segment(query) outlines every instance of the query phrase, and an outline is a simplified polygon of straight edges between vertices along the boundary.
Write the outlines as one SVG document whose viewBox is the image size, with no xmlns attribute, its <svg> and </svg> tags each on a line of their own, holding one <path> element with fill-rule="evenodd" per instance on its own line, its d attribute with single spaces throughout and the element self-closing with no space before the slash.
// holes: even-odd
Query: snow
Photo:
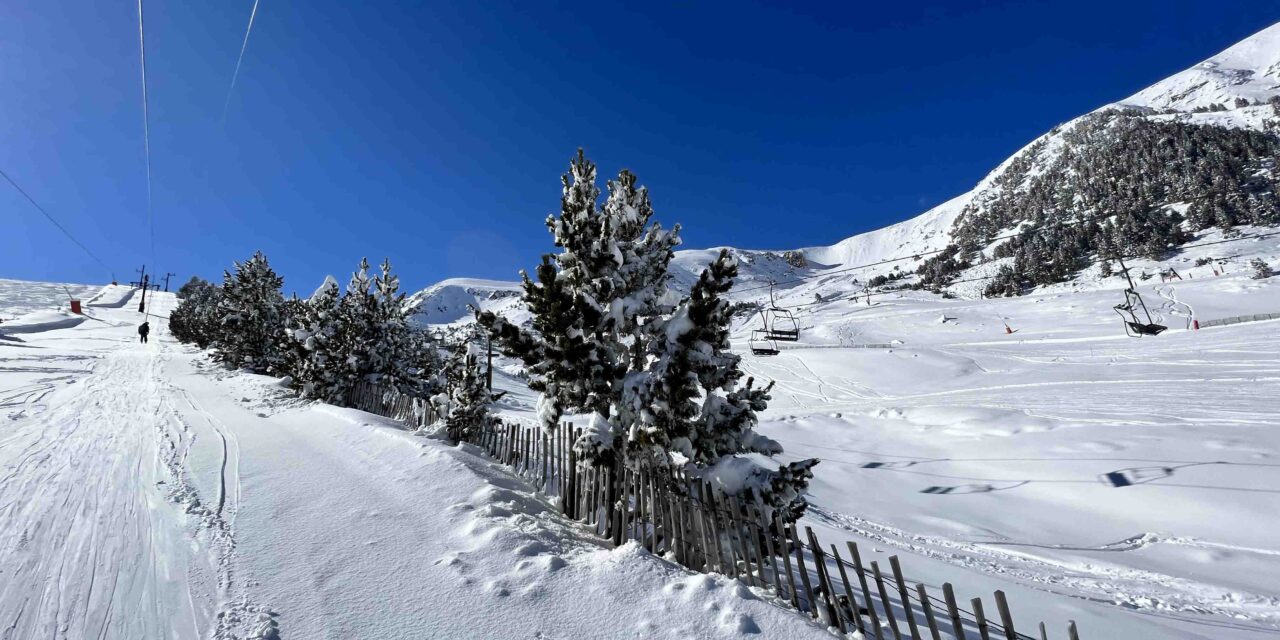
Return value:
<svg viewBox="0 0 1280 640">
<path fill-rule="evenodd" d="M 1230 109 L 1235 98 L 1243 98 L 1249 101 L 1265 101 L 1277 93 L 1277 87 L 1280 83 L 1280 23 L 1266 28 L 1199 64 L 1159 82 L 1120 102 L 1119 104 L 1185 111 L 1214 104 L 1226 104 Z"/>
<path fill-rule="evenodd" d="M 465 278 L 456 278 L 443 281 L 407 297 L 405 301 L 406 306 L 413 310 L 413 321 L 422 326 L 431 325 L 467 324 L 474 321 L 473 307 L 481 311 L 492 311 L 506 317 L 519 325 L 529 318 L 528 312 L 524 309 L 519 296 L 521 288 L 519 283 Z"/>
<path fill-rule="evenodd" d="M 123 285 L 114 284 L 104 286 L 101 291 L 85 302 L 89 306 L 109 308 L 120 308 L 125 306 L 131 300 L 137 289 Z"/>
<path fill-rule="evenodd" d="M 47 310 L 32 312 L 0 324 L 0 335 L 9 335 L 23 333 L 33 333 L 75 326 L 85 321 L 85 316 L 59 310 Z"/>
<path fill-rule="evenodd" d="M 39 283 L 4 279 L 0 279 L 0 322 L 34 311 L 69 308 L 68 290 L 72 296 L 82 300 L 99 291 L 100 287 L 66 283 Z"/>
<path fill-rule="evenodd" d="M 170 338 L 164 318 L 152 316 L 152 342 L 139 345 L 135 331 L 142 315 L 128 307 L 100 309 L 99 320 L 0 342 L 0 619 L 5 621 L 0 637 L 202 638 L 645 637 L 829 637 L 828 631 L 778 605 L 770 596 L 723 577 L 694 574 L 630 544 L 614 549 L 564 519 L 525 483 L 471 449 L 416 435 L 385 419 L 356 411 L 301 401 L 274 378 L 227 370 Z M 147 305 L 161 317 L 177 304 L 172 294 L 157 293 Z"/>
<path fill-rule="evenodd" d="M 751 356 L 747 338 L 758 317 L 737 322 L 731 339 L 748 375 L 777 383 L 758 430 L 787 448 L 779 462 L 818 457 L 803 525 L 812 526 L 824 542 L 856 541 L 869 562 L 898 554 L 912 582 L 953 583 L 965 598 L 1007 592 L 1019 630 L 1032 630 L 1043 619 L 1057 638 L 1070 618 L 1081 624 L 1082 637 L 1165 638 L 1250 638 L 1280 633 L 1280 479 L 1280 374 L 1280 321 L 1255 322 L 1195 331 L 1190 321 L 1280 311 L 1280 277 L 1253 281 L 1248 264 L 1255 256 L 1280 263 L 1280 236 L 1187 249 L 1163 261 L 1135 260 L 1130 266 L 1153 317 L 1171 328 L 1156 338 L 1127 338 L 1114 309 L 1127 283 L 1118 276 L 1102 279 L 1093 269 L 1076 280 L 1007 299 L 946 299 L 922 291 L 876 294 L 871 305 L 849 297 L 861 288 L 844 279 L 808 280 L 780 292 L 779 304 L 796 310 L 802 337 L 773 357 Z M 535 399 L 519 379 L 502 374 L 495 383 L 510 392 L 501 409 L 507 418 L 535 420 Z M 731 487 L 748 482 L 747 463 L 715 469 L 715 480 Z M 1183 280 L 1137 277 L 1175 268 Z M 1221 231 L 1210 231 L 1194 242 L 1223 241 Z M 740 294 L 739 299 L 761 299 L 758 291 Z"/>
</svg>

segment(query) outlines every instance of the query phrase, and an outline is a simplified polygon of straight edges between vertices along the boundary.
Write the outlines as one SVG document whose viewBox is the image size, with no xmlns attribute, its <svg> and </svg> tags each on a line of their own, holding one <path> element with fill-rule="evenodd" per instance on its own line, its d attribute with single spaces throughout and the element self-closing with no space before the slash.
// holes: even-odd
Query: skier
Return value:
<svg viewBox="0 0 1280 640">
<path fill-rule="evenodd" d="M 144 321 L 138 328 L 138 333 L 140 337 L 140 343 L 147 343 L 148 339 L 149 329 L 149 321 Z"/>
</svg>

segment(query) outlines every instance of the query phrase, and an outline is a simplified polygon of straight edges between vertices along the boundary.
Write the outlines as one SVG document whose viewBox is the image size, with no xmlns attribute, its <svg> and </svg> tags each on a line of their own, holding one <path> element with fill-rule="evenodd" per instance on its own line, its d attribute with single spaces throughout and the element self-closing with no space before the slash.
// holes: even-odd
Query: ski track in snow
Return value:
<svg viewBox="0 0 1280 640">
<path fill-rule="evenodd" d="M 177 397 L 220 434 L 215 418 L 199 410 L 192 399 L 165 381 L 162 371 L 170 346 L 156 336 L 149 345 L 138 345 L 131 321 L 104 326 L 92 339 L 77 339 L 79 353 L 43 355 L 41 349 L 21 350 L 0 362 L 0 373 L 36 373 L 41 375 L 0 391 L 0 410 L 6 423 L 0 443 L 0 638 L 213 638 L 221 640 L 244 637 L 258 610 L 243 600 L 230 574 L 235 509 L 239 499 L 232 440 L 223 463 L 231 490 L 217 509 L 203 503 L 185 465 L 199 432 L 181 419 L 173 404 Z M 152 312 L 166 314 L 171 297 L 152 300 Z"/>
</svg>

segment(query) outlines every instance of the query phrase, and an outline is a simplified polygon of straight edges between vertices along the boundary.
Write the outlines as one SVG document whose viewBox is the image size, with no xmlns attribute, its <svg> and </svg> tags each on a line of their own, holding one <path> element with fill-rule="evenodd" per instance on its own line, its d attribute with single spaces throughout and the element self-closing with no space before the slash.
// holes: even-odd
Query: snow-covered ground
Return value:
<svg viewBox="0 0 1280 640">
<path fill-rule="evenodd" d="M 133 305 L 98 308 L 84 324 L 0 339 L 0 638 L 404 638 L 827 637 L 827 632 L 734 581 L 687 572 L 632 545 L 613 549 L 585 535 L 515 478 L 471 450 L 416 436 L 370 414 L 299 401 L 272 379 L 221 369 L 195 351 L 171 341 L 163 319 L 176 304 L 172 294 L 156 294 L 149 303 L 153 333 L 149 344 L 137 343 L 138 313 Z"/>
<path fill-rule="evenodd" d="M 1253 280 L 1247 265 L 1256 256 L 1280 266 L 1280 236 L 1190 248 L 1161 262 L 1134 260 L 1133 273 L 1155 320 L 1171 328 L 1156 338 L 1128 338 L 1113 306 L 1122 301 L 1123 278 L 1087 272 L 1075 281 L 1008 299 L 947 299 L 925 292 L 893 292 L 862 299 L 854 274 L 808 280 L 780 289 L 779 303 L 795 312 L 802 338 L 772 357 L 750 355 L 747 341 L 760 316 L 739 319 L 732 337 L 750 375 L 777 383 L 760 430 L 788 447 L 781 460 L 820 457 L 805 520 L 826 541 L 855 540 L 876 561 L 898 553 L 910 578 L 934 586 L 950 580 L 966 598 L 1008 592 L 1020 630 L 1078 620 L 1085 638 L 1248 638 L 1280 635 L 1280 409 L 1280 321 L 1193 330 L 1193 321 L 1280 311 L 1280 277 Z M 503 413 L 529 418 L 535 401 L 516 379 L 507 379 Z M 739 300 L 767 301 L 767 290 L 730 294 Z M 1183 278 L 1164 283 L 1155 274 L 1171 267 Z M 1223 236 L 1213 231 L 1196 242 L 1218 242 Z"/>
<path fill-rule="evenodd" d="M 103 287 L 73 284 L 33 282 L 4 279 L 0 279 L 0 323 L 34 311 L 65 310 L 69 308 L 68 290 L 72 296 L 86 301 L 100 291 Z"/>
</svg>

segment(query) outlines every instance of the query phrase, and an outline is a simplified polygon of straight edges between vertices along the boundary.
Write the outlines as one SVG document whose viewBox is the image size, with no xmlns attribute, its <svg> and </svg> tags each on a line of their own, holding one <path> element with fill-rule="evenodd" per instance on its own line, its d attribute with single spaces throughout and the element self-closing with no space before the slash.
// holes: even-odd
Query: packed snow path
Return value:
<svg viewBox="0 0 1280 640">
<path fill-rule="evenodd" d="M 0 609 L 0 636 L 7 638 L 52 637 L 165 637 L 189 635 L 211 618 L 217 579 L 214 567 L 202 567 L 210 557 L 193 545 L 183 526 L 181 510 L 168 504 L 171 496 L 185 499 L 192 513 L 200 512 L 192 497 L 183 495 L 182 481 L 172 473 L 180 464 L 184 441 L 162 393 L 160 343 L 138 344 L 134 324 L 102 320 L 55 355 L 52 344 L 34 341 L 3 347 L 5 429 L 0 436 Z M 153 305 L 164 314 L 167 303 Z"/>
<path fill-rule="evenodd" d="M 413 435 L 374 415 L 300 401 L 269 378 L 224 370 L 167 337 L 163 320 L 154 319 L 151 344 L 137 344 L 135 306 L 94 310 L 94 318 L 79 326 L 0 340 L 0 640 L 35 638 L 319 638 L 740 637 L 830 637 L 826 631 L 734 581 L 684 571 L 630 544 L 616 549 L 594 540 L 508 473 L 468 449 Z M 166 316 L 174 299 L 159 294 L 148 306 Z"/>
</svg>

